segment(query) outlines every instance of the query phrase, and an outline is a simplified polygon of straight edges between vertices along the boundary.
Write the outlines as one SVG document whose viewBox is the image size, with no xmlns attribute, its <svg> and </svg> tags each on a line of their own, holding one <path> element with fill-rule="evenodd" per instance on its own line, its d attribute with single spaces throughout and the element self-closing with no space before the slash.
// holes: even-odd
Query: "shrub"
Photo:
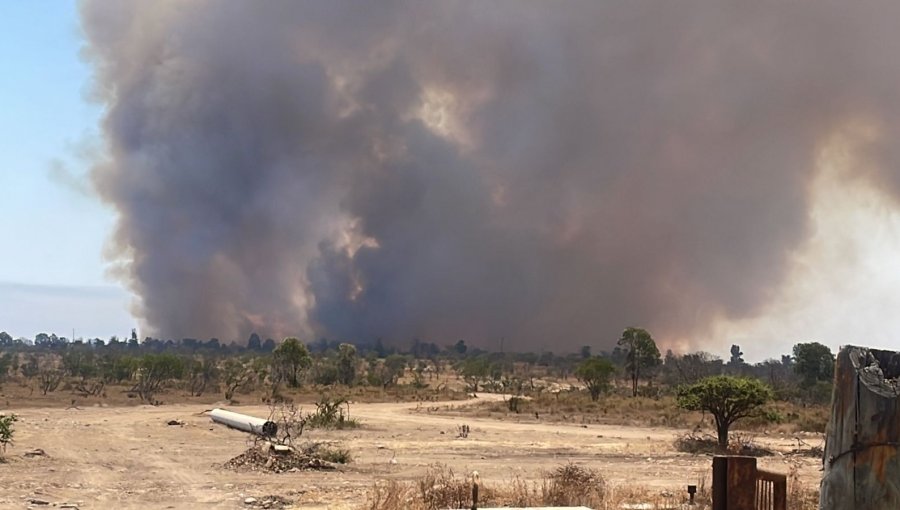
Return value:
<svg viewBox="0 0 900 510">
<path fill-rule="evenodd" d="M 336 398 L 324 397 L 316 403 L 316 411 L 306 417 L 306 425 L 310 428 L 335 429 L 339 430 L 358 427 L 359 423 L 345 415 L 343 407 L 346 403 L 349 415 L 349 404 L 347 400 L 341 397 Z"/>
<path fill-rule="evenodd" d="M 5 454 L 7 446 L 13 442 L 14 428 L 12 424 L 19 420 L 15 414 L 11 414 L 7 415 L 0 415 L 0 458 Z"/>
<path fill-rule="evenodd" d="M 594 470 L 573 464 L 568 464 L 558 467 L 549 474 L 545 482 L 543 494 L 543 504 L 557 506 L 573 506 L 580 505 L 599 508 L 603 501 L 605 492 L 605 481 L 601 475 Z"/>
</svg>

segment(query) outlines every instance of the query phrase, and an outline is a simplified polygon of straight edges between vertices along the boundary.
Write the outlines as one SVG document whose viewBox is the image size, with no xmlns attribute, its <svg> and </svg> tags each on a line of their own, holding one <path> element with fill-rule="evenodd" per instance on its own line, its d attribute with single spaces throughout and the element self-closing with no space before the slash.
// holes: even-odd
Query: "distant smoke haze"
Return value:
<svg viewBox="0 0 900 510">
<path fill-rule="evenodd" d="M 753 320 L 790 284 L 793 255 L 811 236 L 812 191 L 823 149 L 848 126 L 863 124 L 873 133 L 857 146 L 859 167 L 837 178 L 900 193 L 900 60 L 899 3 L 564 2 L 114 2 L 87 0 L 81 5 L 86 57 L 96 69 L 95 97 L 108 108 L 103 123 L 107 155 L 93 168 L 94 187 L 120 215 L 110 248 L 123 278 L 139 298 L 138 315 L 151 335 L 243 340 L 253 331 L 272 336 L 291 334 L 353 340 L 466 342 L 493 347 L 504 337 L 508 348 L 572 350 L 583 344 L 610 346 L 626 325 L 646 326 L 665 345 L 703 347 L 722 324 Z"/>
</svg>

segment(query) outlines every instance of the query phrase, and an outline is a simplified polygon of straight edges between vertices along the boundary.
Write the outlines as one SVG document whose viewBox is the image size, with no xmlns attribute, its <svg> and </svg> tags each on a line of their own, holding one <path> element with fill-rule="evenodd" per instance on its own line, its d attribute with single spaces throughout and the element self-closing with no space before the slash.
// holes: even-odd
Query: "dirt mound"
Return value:
<svg viewBox="0 0 900 510">
<path fill-rule="evenodd" d="M 279 451 L 272 448 L 266 449 L 252 447 L 243 453 L 231 459 L 224 464 L 225 468 L 241 471 L 251 471 L 280 473 L 292 471 L 313 470 L 335 470 L 335 465 L 317 457 L 293 450 Z"/>
</svg>

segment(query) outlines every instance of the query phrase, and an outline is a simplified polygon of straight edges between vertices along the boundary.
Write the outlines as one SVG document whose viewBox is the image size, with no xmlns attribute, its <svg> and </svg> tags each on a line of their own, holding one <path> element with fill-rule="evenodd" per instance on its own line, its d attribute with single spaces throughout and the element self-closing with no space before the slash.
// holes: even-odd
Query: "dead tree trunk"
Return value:
<svg viewBox="0 0 900 510">
<path fill-rule="evenodd" d="M 827 428 L 823 479 L 821 484 L 820 510 L 892 510 L 900 508 L 900 353 L 850 346 L 842 348 L 837 358 L 831 418 Z"/>
</svg>

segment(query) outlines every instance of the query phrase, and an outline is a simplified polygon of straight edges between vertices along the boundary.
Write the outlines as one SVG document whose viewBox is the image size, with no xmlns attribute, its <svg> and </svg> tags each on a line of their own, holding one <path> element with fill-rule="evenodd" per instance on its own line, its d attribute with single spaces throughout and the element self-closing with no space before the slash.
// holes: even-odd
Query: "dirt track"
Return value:
<svg viewBox="0 0 900 510">
<path fill-rule="evenodd" d="M 461 474 L 477 469 L 487 484 L 516 477 L 539 479 L 541 472 L 570 461 L 595 467 L 614 485 L 641 485 L 661 490 L 679 491 L 709 474 L 710 457 L 674 453 L 671 441 L 680 431 L 656 428 L 563 425 L 443 416 L 417 412 L 415 403 L 396 404 L 355 404 L 351 414 L 364 423 L 360 430 L 327 432 L 313 431 L 308 434 L 312 440 L 338 440 L 351 450 L 355 461 L 340 472 L 309 472 L 277 474 L 239 473 L 223 469 L 221 464 L 244 450 L 248 444 L 245 434 L 212 424 L 200 405 L 181 405 L 71 409 L 20 409 L 15 444 L 7 453 L 8 463 L 0 465 L 0 508 L 25 508 L 32 497 L 52 503 L 76 502 L 83 508 L 243 508 L 244 498 L 278 495 L 295 501 L 297 509 L 357 509 L 376 479 L 416 480 L 434 463 L 446 464 Z M 816 486 L 820 462 L 814 459 L 791 458 L 806 485 Z M 786 474 L 790 468 L 787 457 L 769 457 L 761 460 L 761 465 Z M 785 452 L 796 444 L 789 438 L 765 438 L 760 442 Z M 267 407 L 243 406 L 234 410 L 266 417 Z M 464 423 L 472 427 L 468 439 L 457 438 L 457 426 Z M 46 451 L 48 457 L 24 458 L 24 453 L 37 447 Z M 168 420 L 183 420 L 184 426 L 167 426 Z M 500 397 L 483 394 L 482 399 Z"/>
</svg>

